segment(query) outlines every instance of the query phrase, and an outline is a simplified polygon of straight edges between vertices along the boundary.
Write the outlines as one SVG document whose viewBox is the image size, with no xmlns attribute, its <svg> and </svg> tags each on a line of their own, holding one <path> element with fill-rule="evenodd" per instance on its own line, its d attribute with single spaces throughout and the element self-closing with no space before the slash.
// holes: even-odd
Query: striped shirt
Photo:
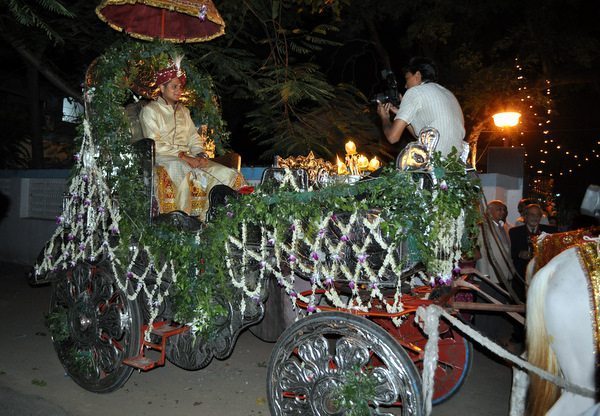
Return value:
<svg viewBox="0 0 600 416">
<path fill-rule="evenodd" d="M 423 128 L 430 127 L 436 128 L 441 135 L 436 150 L 441 152 L 443 156 L 447 156 L 455 146 L 460 157 L 463 148 L 465 133 L 463 113 L 455 96 L 447 89 L 437 83 L 427 82 L 408 89 L 403 97 L 395 119 L 400 119 L 411 125 L 417 135 Z"/>
</svg>

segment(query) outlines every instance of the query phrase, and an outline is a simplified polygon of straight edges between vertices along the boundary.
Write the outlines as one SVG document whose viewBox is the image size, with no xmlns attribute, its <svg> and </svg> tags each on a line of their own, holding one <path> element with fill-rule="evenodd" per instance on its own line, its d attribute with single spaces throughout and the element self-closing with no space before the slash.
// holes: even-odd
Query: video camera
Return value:
<svg viewBox="0 0 600 416">
<path fill-rule="evenodd" d="M 400 103 L 398 85 L 395 75 L 390 69 L 385 69 L 381 71 L 381 75 L 385 83 L 386 87 L 384 91 L 376 94 L 370 101 L 372 104 L 385 103 L 390 103 L 396 107 L 398 107 Z"/>
</svg>

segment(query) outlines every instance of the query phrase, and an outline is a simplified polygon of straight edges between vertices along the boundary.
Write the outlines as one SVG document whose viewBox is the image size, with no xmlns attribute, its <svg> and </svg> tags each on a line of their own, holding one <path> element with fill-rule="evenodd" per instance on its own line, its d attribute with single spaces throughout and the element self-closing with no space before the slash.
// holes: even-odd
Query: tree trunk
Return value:
<svg viewBox="0 0 600 416">
<path fill-rule="evenodd" d="M 81 91 L 78 91 L 69 86 L 62 78 L 42 63 L 40 58 L 36 56 L 20 42 L 5 34 L 0 34 L 21 56 L 28 64 L 32 65 L 51 83 L 57 88 L 65 93 L 65 95 L 73 98 L 78 102 L 83 104 L 83 100 Z"/>
<path fill-rule="evenodd" d="M 477 150 L 478 140 L 485 127 L 489 121 L 485 119 L 478 121 L 472 128 L 467 141 L 471 149 L 470 165 L 474 168 L 476 168 L 477 158 L 478 157 Z"/>
</svg>

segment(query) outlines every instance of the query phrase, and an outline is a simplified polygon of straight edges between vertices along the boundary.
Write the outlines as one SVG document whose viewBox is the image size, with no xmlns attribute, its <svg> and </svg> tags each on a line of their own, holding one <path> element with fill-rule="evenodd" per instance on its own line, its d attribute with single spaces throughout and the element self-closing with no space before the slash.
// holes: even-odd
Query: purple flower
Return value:
<svg viewBox="0 0 600 416">
<path fill-rule="evenodd" d="M 293 232 L 297 229 L 296 228 L 295 224 L 292 224 L 289 229 L 291 229 L 289 230 Z"/>
<path fill-rule="evenodd" d="M 81 155 L 79 153 L 75 153 L 77 154 L 74 154 L 74 160 L 78 162 L 79 161 L 81 160 Z"/>
<path fill-rule="evenodd" d="M 234 214 L 232 211 L 228 211 L 227 214 L 227 215 L 229 218 L 233 218 Z"/>
<path fill-rule="evenodd" d="M 321 237 L 325 235 L 326 230 L 323 228 L 318 231 L 318 236 Z"/>
<path fill-rule="evenodd" d="M 87 175 L 83 175 L 82 178 L 83 181 L 87 183 L 89 179 L 89 176 Z"/>
<path fill-rule="evenodd" d="M 91 200 L 86 198 L 84 201 L 84 206 L 90 206 L 91 204 Z"/>
<path fill-rule="evenodd" d="M 105 212 L 105 208 L 103 207 L 98 207 L 98 209 L 97 209 L 99 214 L 103 214 Z"/>
<path fill-rule="evenodd" d="M 451 283 L 452 281 L 452 276 L 450 275 L 443 275 L 439 277 L 440 283 L 443 285 L 447 285 Z"/>
<path fill-rule="evenodd" d="M 270 245 L 274 245 L 275 243 L 275 239 L 273 238 L 271 238 L 267 240 L 267 243 Z"/>
<path fill-rule="evenodd" d="M 52 260 L 53 258 L 54 257 L 50 254 L 49 253 L 46 257 L 47 259 Z"/>
<path fill-rule="evenodd" d="M 333 285 L 334 281 L 331 277 L 329 277 L 325 279 L 325 285 L 329 287 L 331 287 Z"/>
<path fill-rule="evenodd" d="M 440 189 L 444 191 L 448 190 L 448 186 L 445 180 L 441 180 L 443 181 L 440 184 Z"/>
<path fill-rule="evenodd" d="M 348 236 L 346 235 L 342 235 L 340 239 L 343 242 L 348 242 L 349 240 Z"/>
<path fill-rule="evenodd" d="M 83 213 L 82 215 L 81 213 L 77 215 L 77 220 L 78 222 L 82 222 L 83 220 Z"/>
<path fill-rule="evenodd" d="M 354 281 L 350 281 L 348 285 L 351 290 L 354 290 L 356 286 Z"/>
<path fill-rule="evenodd" d="M 277 280 L 278 286 L 283 287 L 284 287 L 284 284 L 282 279 L 278 278 Z"/>
<path fill-rule="evenodd" d="M 267 263 L 263 260 L 262 259 L 259 263 L 259 267 L 260 269 L 264 269 L 266 264 Z"/>
<path fill-rule="evenodd" d="M 288 257 L 288 261 L 291 263 L 294 263 L 297 259 L 298 258 L 294 255 L 292 254 Z"/>
<path fill-rule="evenodd" d="M 452 273 L 454 275 L 460 275 L 461 271 L 461 268 L 457 266 L 453 268 Z"/>
<path fill-rule="evenodd" d="M 114 235 L 114 234 L 118 234 L 119 232 L 118 226 L 114 225 L 111 225 L 109 229 L 110 233 Z"/>
<path fill-rule="evenodd" d="M 331 215 L 331 220 L 335 222 L 337 222 L 337 216 L 334 214 Z"/>
<path fill-rule="evenodd" d="M 132 279 L 134 275 L 131 271 L 128 271 L 126 274 L 127 279 Z"/>
<path fill-rule="evenodd" d="M 259 303 L 260 301 L 260 299 L 258 295 L 254 295 L 250 298 L 256 303 Z"/>
<path fill-rule="evenodd" d="M 84 243 L 80 243 L 79 248 L 80 251 L 84 251 L 85 249 L 85 245 Z"/>
<path fill-rule="evenodd" d="M 317 261 L 319 260 L 319 256 L 317 252 L 314 251 L 310 253 L 312 254 L 310 255 L 313 260 Z"/>
<path fill-rule="evenodd" d="M 316 312 L 316 307 L 313 305 L 308 305 L 307 310 L 307 312 L 312 313 Z"/>
<path fill-rule="evenodd" d="M 64 217 L 62 216 L 57 216 L 56 219 L 56 224 L 60 225 L 61 224 L 64 222 Z"/>
<path fill-rule="evenodd" d="M 296 298 L 297 297 L 297 293 L 296 292 L 292 290 L 291 292 L 290 290 L 289 296 L 293 298 Z"/>
<path fill-rule="evenodd" d="M 342 257 L 338 254 L 334 254 L 333 253 L 332 258 L 335 261 L 339 261 L 341 258 Z"/>
<path fill-rule="evenodd" d="M 68 234 L 67 236 L 67 240 L 69 241 L 73 241 L 75 238 L 76 237 L 72 234 Z"/>
<path fill-rule="evenodd" d="M 318 280 L 318 276 L 317 274 L 313 274 L 310 278 L 310 282 L 311 284 L 315 284 Z"/>
<path fill-rule="evenodd" d="M 376 282 L 373 282 L 369 283 L 369 288 L 372 290 L 374 290 L 378 288 L 378 286 Z"/>
<path fill-rule="evenodd" d="M 364 263 L 365 261 L 368 257 L 368 255 L 363 253 L 363 254 L 358 255 L 357 260 L 358 258 L 359 263 Z"/>
</svg>

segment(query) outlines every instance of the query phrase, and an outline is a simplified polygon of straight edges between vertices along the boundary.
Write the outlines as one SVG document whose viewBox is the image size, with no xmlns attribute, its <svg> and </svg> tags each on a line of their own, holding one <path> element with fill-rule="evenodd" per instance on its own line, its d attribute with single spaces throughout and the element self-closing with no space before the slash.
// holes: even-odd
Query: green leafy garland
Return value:
<svg viewBox="0 0 600 416">
<path fill-rule="evenodd" d="M 479 191 L 477 181 L 465 175 L 465 168 L 455 155 L 451 155 L 445 160 L 436 157 L 438 182 L 429 189 L 420 189 L 412 174 L 387 168 L 379 178 L 350 185 L 339 185 L 315 191 L 299 192 L 284 188 L 264 194 L 259 188 L 254 194 L 242 197 L 221 208 L 218 215 L 202 232 L 201 241 L 195 248 L 194 260 L 200 259 L 200 275 L 181 276 L 177 282 L 178 289 L 174 297 L 178 319 L 184 322 L 191 322 L 198 318 L 198 312 L 210 310 L 211 300 L 210 295 L 220 290 L 229 290 L 230 283 L 223 253 L 230 235 L 239 239 L 243 224 L 276 230 L 282 234 L 291 233 L 294 221 L 300 220 L 306 227 L 306 239 L 310 240 L 318 231 L 324 215 L 331 212 L 339 214 L 378 209 L 385 220 L 380 229 L 389 241 L 396 243 L 407 241 L 414 260 L 422 262 L 428 270 L 433 270 L 439 257 L 434 244 L 429 239 L 446 220 L 458 218 L 462 210 L 465 221 L 465 230 L 460 249 L 468 254 L 472 249 L 479 219 L 478 203 Z M 274 240 L 285 241 L 286 235 L 280 235 Z"/>
</svg>

